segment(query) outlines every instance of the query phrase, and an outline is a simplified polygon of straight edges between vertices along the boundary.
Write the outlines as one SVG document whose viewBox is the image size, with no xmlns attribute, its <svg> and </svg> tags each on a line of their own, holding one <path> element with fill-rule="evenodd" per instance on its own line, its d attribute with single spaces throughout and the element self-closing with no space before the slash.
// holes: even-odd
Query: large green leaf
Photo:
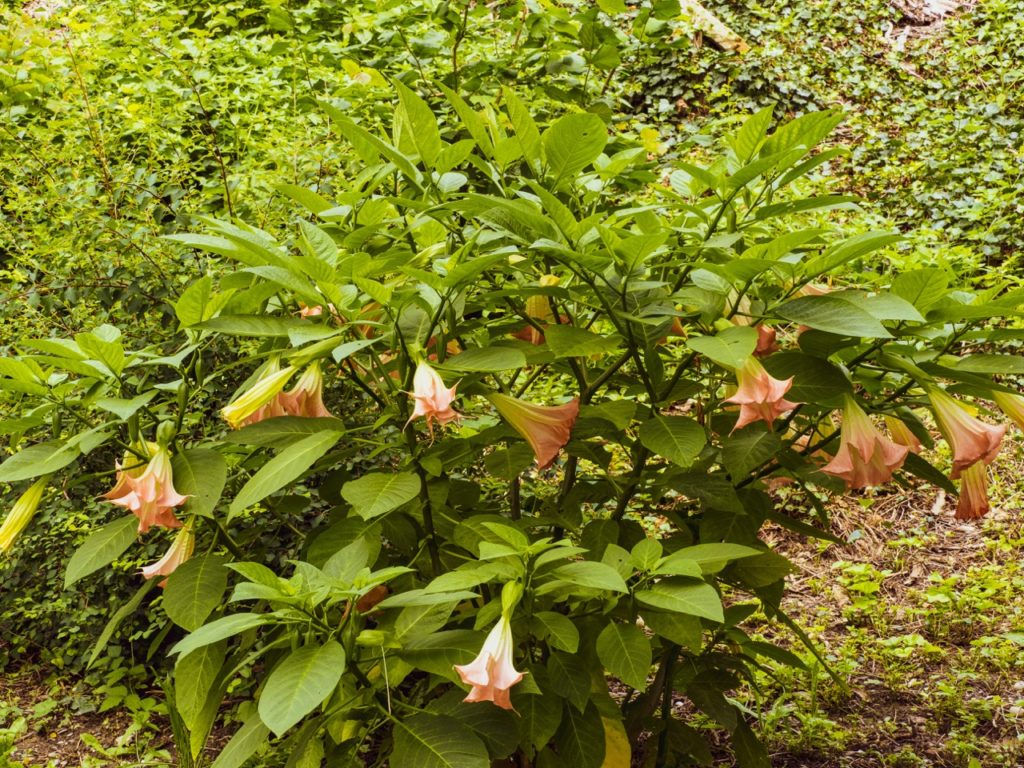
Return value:
<svg viewBox="0 0 1024 768">
<path fill-rule="evenodd" d="M 169 618 L 176 624 L 191 632 L 198 629 L 219 604 L 227 587 L 228 571 L 225 567 L 227 559 L 224 555 L 209 554 L 196 556 L 179 566 L 168 578 L 163 600 L 164 608 Z"/>
<path fill-rule="evenodd" d="M 178 642 L 171 650 L 172 654 L 178 653 L 183 657 L 196 650 L 205 646 L 269 623 L 273 620 L 273 616 L 268 614 L 241 613 L 222 617 L 199 628 Z"/>
<path fill-rule="evenodd" d="M 738 481 L 744 478 L 749 472 L 775 456 L 781 446 L 781 438 L 772 431 L 756 431 L 747 429 L 730 436 L 723 442 L 722 461 L 733 480 Z"/>
<path fill-rule="evenodd" d="M 148 592 L 156 586 L 156 580 L 149 579 L 141 586 L 129 601 L 124 604 L 117 610 L 104 627 L 91 651 L 87 667 L 91 667 L 96 661 L 121 623 L 138 609 Z"/>
<path fill-rule="evenodd" d="M 591 701 L 582 712 L 568 706 L 555 738 L 559 751 L 559 768 L 601 768 L 605 761 L 606 741 L 602 719 L 595 705 Z"/>
<path fill-rule="evenodd" d="M 412 473 L 401 472 L 397 473 L 371 473 L 349 482 L 342 487 L 341 496 L 353 506 L 355 512 L 363 518 L 368 520 L 390 512 L 417 497 L 421 486 L 419 477 Z"/>
<path fill-rule="evenodd" d="M 273 669 L 260 696 L 258 708 L 261 719 L 275 735 L 280 736 L 320 705 L 333 691 L 344 672 L 346 660 L 345 652 L 341 645 L 332 639 L 321 645 L 306 645 L 292 652 Z"/>
<path fill-rule="evenodd" d="M 268 742 L 269 730 L 259 717 L 252 715 L 232 737 L 210 768 L 241 768 L 262 746 Z"/>
<path fill-rule="evenodd" d="M 329 430 L 312 434 L 286 447 L 276 456 L 265 464 L 243 487 L 230 506 L 229 515 L 234 515 L 281 489 L 298 478 L 335 445 L 342 435 L 339 431 Z"/>
<path fill-rule="evenodd" d="M 266 447 L 283 448 L 307 436 L 327 431 L 343 431 L 346 427 L 341 420 L 331 417 L 304 417 L 282 416 L 260 421 L 243 427 L 224 436 L 225 442 Z"/>
<path fill-rule="evenodd" d="M 864 308 L 858 306 L 852 301 L 829 295 L 801 297 L 785 303 L 777 309 L 778 314 L 785 319 L 813 328 L 839 335 L 870 338 L 888 338 L 892 335 Z"/>
<path fill-rule="evenodd" d="M 574 178 L 585 168 L 596 160 L 603 150 L 607 141 L 607 131 L 603 120 L 597 115 L 590 113 L 566 114 L 554 122 L 542 135 L 542 143 L 549 173 L 556 187 Z"/>
<path fill-rule="evenodd" d="M 394 749 L 390 757 L 391 768 L 488 768 L 491 764 L 487 751 L 483 743 L 470 728 L 453 718 L 445 715 L 421 713 L 408 717 L 403 717 L 395 720 L 394 737 Z"/>
<path fill-rule="evenodd" d="M 442 145 L 436 117 L 426 102 L 414 92 L 397 80 L 393 83 L 398 93 L 401 109 L 408 122 L 409 135 L 422 161 L 427 168 L 433 168 L 442 149 Z"/>
<path fill-rule="evenodd" d="M 695 336 L 688 339 L 686 343 L 690 349 L 727 368 L 739 368 L 754 351 L 757 343 L 758 335 L 756 330 L 750 327 L 738 326 L 723 331 L 713 336 Z"/>
<path fill-rule="evenodd" d="M 13 455 L 0 465 L 0 482 L 12 483 L 54 472 L 65 467 L 79 456 L 79 450 L 76 444 L 59 441 L 49 441 L 30 446 Z"/>
<path fill-rule="evenodd" d="M 492 372 L 523 368 L 526 364 L 526 357 L 522 351 L 513 347 L 493 346 L 472 348 L 447 358 L 444 362 L 443 367 L 459 371 L 484 372 Z"/>
<path fill-rule="evenodd" d="M 651 664 L 651 647 L 650 642 L 642 630 L 634 624 L 609 623 L 598 636 L 596 646 L 598 657 L 607 670 L 631 688 L 643 691 L 646 687 L 647 677 Z"/>
<path fill-rule="evenodd" d="M 653 452 L 668 459 L 681 466 L 688 466 L 700 453 L 706 443 L 706 432 L 696 421 L 684 416 L 656 416 L 639 427 L 639 439 L 644 446 Z"/>
<path fill-rule="evenodd" d="M 64 585 L 66 589 L 76 582 L 110 563 L 122 554 L 137 538 L 138 519 L 133 515 L 127 515 L 104 526 L 91 534 L 76 551 L 71 558 L 66 569 Z"/>
<path fill-rule="evenodd" d="M 192 448 L 181 452 L 173 457 L 172 464 L 175 489 L 180 493 L 189 497 L 186 508 L 190 513 L 205 517 L 211 517 L 220 499 L 227 477 L 227 465 L 220 453 L 209 448 Z"/>
<path fill-rule="evenodd" d="M 660 610 L 696 616 L 719 622 L 724 620 L 722 605 L 717 591 L 707 583 L 679 578 L 669 578 L 655 584 L 650 589 L 637 592 L 636 597 L 640 602 Z"/>
<path fill-rule="evenodd" d="M 604 354 L 619 347 L 618 339 L 605 337 L 583 329 L 568 325 L 552 325 L 545 329 L 545 338 L 546 344 L 556 358 L 579 357 L 588 357 Z"/>
<path fill-rule="evenodd" d="M 614 568 L 604 563 L 589 561 L 578 561 L 569 563 L 554 570 L 551 574 L 556 578 L 589 589 L 607 590 L 624 593 L 629 591 L 621 575 Z"/>
<path fill-rule="evenodd" d="M 179 659 L 174 669 L 175 693 L 175 705 L 189 730 L 194 731 L 202 718 L 212 689 L 225 658 L 226 643 L 222 642 L 209 645 L 185 657 Z"/>
</svg>

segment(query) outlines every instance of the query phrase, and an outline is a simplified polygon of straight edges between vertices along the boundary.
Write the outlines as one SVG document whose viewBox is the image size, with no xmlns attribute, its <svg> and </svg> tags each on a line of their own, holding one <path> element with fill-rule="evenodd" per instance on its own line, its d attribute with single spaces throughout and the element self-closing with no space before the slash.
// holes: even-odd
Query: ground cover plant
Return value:
<svg viewBox="0 0 1024 768">
<path fill-rule="evenodd" d="M 475 7 L 413 19 L 445 40 L 432 72 L 405 40 L 412 67 L 390 80 L 366 62 L 345 69 L 353 84 L 377 89 L 363 107 L 310 96 L 307 113 L 329 123 L 330 148 L 312 142 L 309 156 L 331 159 L 317 184 L 284 186 L 274 222 L 230 200 L 231 181 L 213 165 L 215 213 L 154 232 L 178 282 L 162 320 L 127 322 L 113 311 L 71 334 L 16 333 L 1 369 L 12 455 L 0 465 L 0 480 L 13 486 L 0 544 L 19 581 L 32 590 L 33 546 L 48 546 L 43 519 L 61 519 L 64 539 L 85 539 L 67 562 L 51 562 L 68 594 L 100 587 L 92 615 L 106 624 L 86 659 L 68 653 L 70 665 L 100 665 L 104 706 L 131 712 L 136 733 L 172 733 L 147 759 L 237 766 L 256 756 L 267 764 L 607 765 L 708 763 L 724 748 L 739 765 L 769 765 L 773 721 L 734 693 L 786 674 L 844 688 L 841 675 L 783 603 L 791 562 L 770 545 L 786 534 L 838 544 L 826 511 L 830 499 L 879 487 L 934 486 L 957 500 L 947 514 L 971 521 L 987 514 L 991 470 L 1010 422 L 1024 423 L 1017 352 L 1021 293 L 1011 277 L 960 275 L 948 265 L 890 267 L 900 236 L 864 226 L 850 197 L 833 193 L 823 172 L 845 151 L 830 138 L 844 117 L 838 110 L 810 111 L 794 120 L 763 108 L 685 160 L 614 114 L 605 99 L 623 56 L 640 56 L 625 29 L 672 29 L 657 4 L 624 21 L 612 5 L 566 13 L 561 37 L 542 28 L 537 46 L 553 75 L 541 108 L 522 87 L 475 94 L 466 82 L 498 69 L 462 48 Z M 868 595 L 885 574 L 838 564 L 835 582 Z M 935 651 L 924 633 L 887 637 L 891 658 Z M 253 34 L 302 25 L 265 9 Z M 517 38 L 533 16 L 510 13 L 508 28 Z M 87 514 L 60 511 L 88 498 Z"/>
</svg>

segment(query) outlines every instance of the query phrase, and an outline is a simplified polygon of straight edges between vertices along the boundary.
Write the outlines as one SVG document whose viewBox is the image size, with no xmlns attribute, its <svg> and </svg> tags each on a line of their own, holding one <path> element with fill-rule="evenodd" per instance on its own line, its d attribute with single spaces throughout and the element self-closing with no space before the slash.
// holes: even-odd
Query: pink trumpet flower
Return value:
<svg viewBox="0 0 1024 768">
<path fill-rule="evenodd" d="M 749 356 L 742 366 L 737 369 L 738 388 L 735 394 L 728 398 L 724 402 L 740 405 L 740 414 L 733 431 L 759 420 L 765 421 L 770 427 L 777 417 L 793 409 L 798 404 L 784 399 L 792 384 L 792 378 L 781 380 L 771 377 L 755 356 Z"/>
<path fill-rule="evenodd" d="M 772 327 L 762 324 L 757 326 L 758 338 L 755 350 L 754 355 L 758 357 L 767 357 L 780 349 L 780 345 L 777 342 L 777 331 Z"/>
<path fill-rule="evenodd" d="M 186 525 L 179 532 L 163 557 L 154 563 L 141 569 L 141 573 L 147 580 L 159 576 L 167 577 L 176 570 L 179 566 L 190 558 L 194 550 L 195 544 L 195 537 L 190 525 Z M 157 585 L 162 588 L 166 586 L 167 578 L 165 578 Z"/>
<path fill-rule="evenodd" d="M 1007 429 L 1007 425 L 990 425 L 970 415 L 958 401 L 939 388 L 931 388 L 928 393 L 939 429 L 953 451 L 953 464 L 951 478 L 958 479 L 962 472 L 975 463 L 981 462 L 987 465 L 995 458 L 1001 447 L 1001 441 Z"/>
<path fill-rule="evenodd" d="M 496 706 L 509 710 L 513 709 L 510 698 L 510 689 L 522 680 L 524 674 L 514 669 L 513 654 L 514 647 L 509 616 L 503 615 L 488 635 L 478 656 L 471 662 L 465 665 L 456 665 L 455 668 L 463 682 L 472 686 L 464 701 L 469 702 L 492 701 Z"/>
<path fill-rule="evenodd" d="M 490 393 L 487 397 L 509 424 L 514 428 L 526 439 L 533 449 L 536 463 L 541 470 L 548 468 L 553 464 L 559 452 L 569 440 L 579 411 L 579 399 L 575 398 L 569 402 L 558 406 L 541 406 L 530 403 L 499 393 Z"/>
<path fill-rule="evenodd" d="M 976 462 L 963 470 L 960 476 L 961 480 L 960 492 L 955 517 L 959 520 L 971 520 L 980 518 L 986 514 L 990 508 L 987 492 L 987 466 L 982 462 Z"/>
<path fill-rule="evenodd" d="M 169 452 L 166 447 L 150 444 L 153 448 L 148 462 L 139 474 L 138 465 L 126 469 L 118 463 L 118 479 L 114 489 L 103 496 L 109 501 L 130 510 L 139 520 L 138 533 L 145 533 L 153 526 L 172 528 L 181 528 L 181 522 L 174 516 L 174 509 L 185 503 L 189 497 L 180 494 L 173 488 L 173 476 Z M 130 461 L 138 461 L 135 456 Z"/>
<path fill-rule="evenodd" d="M 921 442 L 904 421 L 894 416 L 886 415 L 884 419 L 887 428 L 894 442 L 900 445 L 907 447 L 910 453 L 917 454 L 921 453 L 922 447 Z"/>
<path fill-rule="evenodd" d="M 412 396 L 415 401 L 415 406 L 407 424 L 421 416 L 425 418 L 429 429 L 432 434 L 432 424 L 435 420 L 441 425 L 460 418 L 460 414 L 453 410 L 451 404 L 456 395 L 456 386 L 447 388 L 439 374 L 425 362 L 420 362 L 414 375 Z"/>
<path fill-rule="evenodd" d="M 323 379 L 319 363 L 314 361 L 304 372 L 292 389 L 279 395 L 277 399 L 280 403 L 283 410 L 287 415 L 309 417 L 331 417 L 331 413 L 326 408 L 322 399 Z"/>
<path fill-rule="evenodd" d="M 271 417 L 286 415 L 280 394 L 296 370 L 293 365 L 281 369 L 276 359 L 266 365 L 254 384 L 250 388 L 221 410 L 221 415 L 233 430 Z"/>
<path fill-rule="evenodd" d="M 993 397 L 996 403 L 1006 416 L 1010 418 L 1021 430 L 1024 430 L 1024 396 L 998 391 L 993 393 Z"/>
<path fill-rule="evenodd" d="M 848 488 L 862 488 L 884 484 L 891 479 L 894 471 L 902 466 L 910 450 L 907 446 L 897 444 L 877 430 L 868 416 L 851 396 L 846 396 L 843 410 L 840 445 L 835 457 L 821 469 L 824 472 L 844 480 Z"/>
</svg>

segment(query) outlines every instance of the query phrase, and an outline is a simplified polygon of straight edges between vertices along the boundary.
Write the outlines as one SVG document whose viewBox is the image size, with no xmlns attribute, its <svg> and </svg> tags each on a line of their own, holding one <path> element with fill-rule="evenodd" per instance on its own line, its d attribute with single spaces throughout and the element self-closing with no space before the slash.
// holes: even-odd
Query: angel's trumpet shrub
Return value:
<svg viewBox="0 0 1024 768">
<path fill-rule="evenodd" d="M 287 415 L 309 417 L 328 417 L 332 415 L 325 406 L 322 399 L 323 379 L 319 363 L 315 362 L 308 366 L 292 389 L 282 393 L 277 398 L 281 403 L 282 408 Z"/>
<path fill-rule="evenodd" d="M 195 537 L 190 524 L 186 525 L 179 532 L 163 557 L 157 561 L 141 569 L 141 573 L 147 580 L 159 576 L 166 577 L 157 585 L 162 588 L 166 586 L 168 576 L 192 556 L 195 546 Z"/>
<path fill-rule="evenodd" d="M 281 369 L 276 361 L 268 364 L 253 386 L 221 410 L 221 415 L 233 429 L 274 416 L 285 415 L 283 404 L 278 397 L 296 370 L 293 365 Z"/>
<path fill-rule="evenodd" d="M 558 406 L 542 406 L 523 401 L 500 393 L 491 393 L 486 396 L 506 421 L 526 439 L 534 451 L 536 463 L 541 470 L 548 468 L 553 464 L 559 452 L 569 440 L 579 411 L 579 399 L 575 398 L 569 402 Z"/>
<path fill-rule="evenodd" d="M 860 407 L 852 396 L 846 395 L 842 415 L 840 445 L 835 457 L 821 469 L 824 472 L 844 480 L 848 488 L 864 488 L 883 484 L 891 480 L 894 471 L 902 466 L 910 449 L 891 440 L 876 428 L 867 414 Z"/>
<path fill-rule="evenodd" d="M 0 527 L 0 553 L 6 553 L 12 548 L 17 538 L 31 521 L 38 509 L 45 489 L 49 479 L 48 475 L 39 479 L 28 488 L 16 501 Z"/>
<path fill-rule="evenodd" d="M 461 417 L 450 405 L 456 396 L 456 386 L 448 388 L 438 373 L 425 362 L 419 362 L 414 375 L 412 396 L 415 401 L 415 407 L 406 425 L 418 417 L 424 417 L 431 432 L 433 421 L 443 424 Z"/>
<path fill-rule="evenodd" d="M 513 709 L 510 698 L 510 689 L 522 680 L 524 674 L 515 669 L 513 657 L 514 647 L 510 619 L 514 606 L 523 591 L 518 584 L 508 583 L 502 590 L 502 616 L 486 638 L 481 650 L 475 659 L 466 665 L 455 665 L 455 669 L 464 683 L 470 685 L 471 689 L 464 702 L 492 701 L 496 706 L 509 710 Z"/>
<path fill-rule="evenodd" d="M 135 476 L 136 468 L 128 472 L 118 465 L 118 470 L 122 473 L 115 488 L 104 497 L 112 503 L 129 509 L 139 520 L 138 533 L 145 533 L 153 526 L 169 528 L 180 528 L 182 523 L 174 515 L 174 509 L 185 503 L 188 497 L 177 492 L 174 487 L 170 453 L 166 447 L 157 444 L 141 473 Z"/>
<path fill-rule="evenodd" d="M 992 394 L 995 402 L 1005 415 L 1009 418 L 1022 430 L 1024 430 L 1024 396 L 997 391 Z"/>
<path fill-rule="evenodd" d="M 885 415 L 884 420 L 893 441 L 899 445 L 907 447 L 910 453 L 918 454 L 922 451 L 922 446 L 920 441 L 903 420 L 891 415 Z"/>
<path fill-rule="evenodd" d="M 748 356 L 747 360 L 736 370 L 738 385 L 737 391 L 723 402 L 740 405 L 740 414 L 733 431 L 759 420 L 765 421 L 770 427 L 777 417 L 795 408 L 798 403 L 788 401 L 784 397 L 791 387 L 793 379 L 780 380 L 772 377 L 754 356 Z"/>
<path fill-rule="evenodd" d="M 982 462 L 976 462 L 962 471 L 960 478 L 960 493 L 955 514 L 955 519 L 962 520 L 972 520 L 981 518 L 989 511 L 990 507 L 987 490 L 987 466 Z"/>
<path fill-rule="evenodd" d="M 1008 425 L 990 425 L 970 415 L 958 401 L 939 388 L 931 388 L 928 393 L 939 429 L 953 452 L 953 464 L 951 478 L 958 479 L 962 472 L 975 463 L 981 462 L 987 465 L 995 458 L 1001 447 L 1001 442 Z"/>
</svg>

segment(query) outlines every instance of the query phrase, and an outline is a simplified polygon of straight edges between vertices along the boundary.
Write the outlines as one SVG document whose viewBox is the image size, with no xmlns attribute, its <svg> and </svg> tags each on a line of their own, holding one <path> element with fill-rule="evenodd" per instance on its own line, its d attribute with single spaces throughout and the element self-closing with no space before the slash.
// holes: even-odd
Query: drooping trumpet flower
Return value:
<svg viewBox="0 0 1024 768">
<path fill-rule="evenodd" d="M 579 411 L 579 399 L 575 398 L 569 402 L 558 406 L 541 406 L 499 393 L 491 393 L 486 396 L 507 422 L 525 438 L 534 450 L 536 463 L 540 470 L 548 468 L 553 464 L 559 452 L 569 440 Z"/>
<path fill-rule="evenodd" d="M 472 686 L 464 702 L 492 701 L 498 707 L 511 710 L 510 689 L 523 679 L 523 673 L 515 670 L 513 656 L 514 646 L 510 620 L 515 605 L 522 592 L 521 586 L 510 582 L 502 590 L 502 616 L 486 638 L 480 652 L 474 660 L 465 665 L 455 665 L 455 669 L 464 683 Z"/>
<path fill-rule="evenodd" d="M 529 342 L 534 345 L 540 345 L 544 343 L 545 339 L 543 331 L 544 326 L 548 325 L 555 319 L 548 296 L 543 294 L 529 296 L 525 301 L 525 315 L 536 323 L 536 325 L 530 324 L 514 334 L 515 337 Z M 541 277 L 537 283 L 542 287 L 553 287 L 558 285 L 561 279 L 556 276 L 548 274 Z"/>
<path fill-rule="evenodd" d="M 775 379 L 770 375 L 752 354 L 736 371 L 738 385 L 737 392 L 723 402 L 740 405 L 740 414 L 733 431 L 759 420 L 765 421 L 770 427 L 777 417 L 793 409 L 798 403 L 788 401 L 784 397 L 792 385 L 792 378 L 784 380 Z"/>
<path fill-rule="evenodd" d="M 951 478 L 958 479 L 962 472 L 975 463 L 980 462 L 987 465 L 995 458 L 1001 447 L 1001 441 L 1007 429 L 1007 425 L 990 425 L 970 415 L 960 403 L 941 389 L 934 387 L 929 389 L 928 395 L 932 405 L 938 427 L 953 452 L 953 464 Z"/>
<path fill-rule="evenodd" d="M 907 447 L 910 453 L 919 454 L 922 449 L 922 445 L 920 441 L 903 420 L 895 416 L 885 414 L 884 419 L 887 428 L 894 442 L 900 445 Z"/>
<path fill-rule="evenodd" d="M 960 476 L 961 484 L 955 518 L 961 520 L 971 520 L 980 518 L 988 512 L 990 507 L 987 491 L 987 476 L 988 470 L 985 463 L 979 461 L 964 469 Z"/>
<path fill-rule="evenodd" d="M 1024 396 L 997 391 L 993 393 L 993 397 L 996 403 L 1006 416 L 1010 418 L 1021 430 L 1024 430 Z"/>
<path fill-rule="evenodd" d="M 0 526 L 0 553 L 6 553 L 12 548 L 16 540 L 32 520 L 38 509 L 49 479 L 49 474 L 40 478 L 26 489 L 13 505 L 10 512 Z"/>
<path fill-rule="evenodd" d="M 278 395 L 276 399 L 280 401 L 282 408 L 287 415 L 309 417 L 331 417 L 331 413 L 326 408 L 322 399 L 323 379 L 319 362 L 314 362 L 307 367 L 293 388 Z"/>
<path fill-rule="evenodd" d="M 456 385 L 448 389 L 439 374 L 425 362 L 420 362 L 414 375 L 412 396 L 415 401 L 415 407 L 406 425 L 418 417 L 424 417 L 431 434 L 433 421 L 443 424 L 461 417 L 450 405 L 456 396 Z"/>
<path fill-rule="evenodd" d="M 897 444 L 882 434 L 852 396 L 847 395 L 844 401 L 841 430 L 840 446 L 834 458 L 822 468 L 823 472 L 844 479 L 848 488 L 862 488 L 884 484 L 891 479 L 894 471 L 902 466 L 910 449 L 906 446 Z"/>
<path fill-rule="evenodd" d="M 775 328 L 762 323 L 757 326 L 758 340 L 754 351 L 754 355 L 760 358 L 767 357 L 780 349 L 780 345 L 777 342 L 777 333 Z"/>
<path fill-rule="evenodd" d="M 190 524 L 181 528 L 164 556 L 157 561 L 141 569 L 141 573 L 147 580 L 159 576 L 166 577 L 157 585 L 163 588 L 167 583 L 167 577 L 176 570 L 179 566 L 190 558 L 194 551 L 195 545 L 195 537 Z"/>
<path fill-rule="evenodd" d="M 102 497 L 112 503 L 129 509 L 139 520 L 138 533 L 145 533 L 153 526 L 172 528 L 181 528 L 181 523 L 174 514 L 174 509 L 184 504 L 189 498 L 177 492 L 174 487 L 170 453 L 165 446 L 151 443 L 146 445 L 150 458 L 144 465 L 133 455 L 130 460 L 135 464 L 117 464 L 118 475 L 115 487 Z"/>
<path fill-rule="evenodd" d="M 282 403 L 278 397 L 296 370 L 294 366 L 280 367 L 275 359 L 267 364 L 258 379 L 250 388 L 221 410 L 221 415 L 233 429 L 274 416 L 286 415 Z"/>
</svg>

